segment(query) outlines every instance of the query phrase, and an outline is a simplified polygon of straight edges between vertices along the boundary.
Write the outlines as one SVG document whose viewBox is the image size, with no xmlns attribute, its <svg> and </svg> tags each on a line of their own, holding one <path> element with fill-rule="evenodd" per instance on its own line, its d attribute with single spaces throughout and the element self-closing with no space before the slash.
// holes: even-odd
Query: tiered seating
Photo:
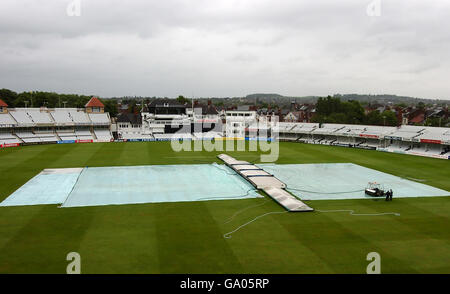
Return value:
<svg viewBox="0 0 450 294">
<path fill-rule="evenodd" d="M 331 134 L 337 131 L 338 130 L 342 129 L 346 126 L 338 124 L 324 124 L 322 128 L 316 128 L 311 132 L 314 134 Z"/>
<path fill-rule="evenodd" d="M 145 134 L 138 134 L 130 132 L 128 133 L 122 133 L 122 139 L 153 139 L 155 138 L 151 135 Z"/>
<path fill-rule="evenodd" d="M 88 116 L 85 112 L 81 111 L 69 110 L 69 114 L 73 121 L 76 125 L 89 125 L 91 122 Z"/>
<path fill-rule="evenodd" d="M 60 140 L 54 135 L 56 134 L 50 133 L 35 133 L 40 139 L 43 142 L 56 142 Z"/>
<path fill-rule="evenodd" d="M 35 143 L 42 142 L 40 138 L 30 131 L 22 131 L 20 132 L 16 132 L 16 135 L 25 143 Z"/>
<path fill-rule="evenodd" d="M 337 137 L 336 141 L 333 143 L 338 144 L 353 144 L 353 142 L 352 138 L 341 136 L 339 137 Z"/>
<path fill-rule="evenodd" d="M 78 139 L 83 140 L 93 140 L 93 137 L 90 131 L 88 130 L 75 130 L 75 134 Z"/>
<path fill-rule="evenodd" d="M 443 150 L 442 145 L 435 144 L 431 144 L 429 145 L 428 146 L 428 150 L 427 148 L 426 153 L 430 154 L 439 155 L 441 154 Z"/>
<path fill-rule="evenodd" d="M 0 133 L 0 145 L 6 144 L 10 144 L 21 143 L 21 142 L 17 137 L 10 133 Z"/>
<path fill-rule="evenodd" d="M 17 123 L 10 114 L 6 113 L 7 114 L 0 114 L 0 126 L 16 126 L 17 124 Z"/>
<path fill-rule="evenodd" d="M 59 109 L 57 110 L 51 113 L 51 114 L 56 124 L 61 125 L 73 125 L 74 123 L 72 119 L 69 114 L 69 110 Z"/>
<path fill-rule="evenodd" d="M 437 140 L 445 142 L 450 142 L 450 130 L 447 128 L 426 128 L 421 135 L 417 137 L 418 139 L 429 140 Z"/>
<path fill-rule="evenodd" d="M 9 112 L 14 118 L 20 126 L 21 125 L 33 125 L 34 123 L 31 119 L 31 117 L 24 111 L 13 111 Z"/>
<path fill-rule="evenodd" d="M 386 134 L 392 133 L 392 132 L 396 131 L 397 128 L 395 127 L 390 127 L 372 126 L 365 126 L 364 130 L 363 130 L 362 134 L 367 134 L 376 135 L 380 137 L 381 137 Z"/>
<path fill-rule="evenodd" d="M 371 147 L 378 147 L 379 145 L 378 140 L 374 139 L 368 139 L 364 142 L 366 143 L 361 144 L 362 146 Z"/>
<path fill-rule="evenodd" d="M 57 133 L 61 140 L 77 140 L 77 138 L 75 132 L 72 130 L 63 130 L 65 131 L 58 130 Z"/>
<path fill-rule="evenodd" d="M 33 123 L 38 124 L 50 124 L 54 123 L 54 122 L 48 112 L 42 112 L 38 110 L 30 110 L 32 111 L 27 111 L 28 116 L 30 117 Z"/>
<path fill-rule="evenodd" d="M 94 129 L 95 136 L 96 136 L 98 141 L 111 141 L 113 139 L 109 130 L 105 129 Z"/>
<path fill-rule="evenodd" d="M 89 113 L 89 117 L 93 124 L 109 124 L 110 122 L 109 115 L 108 117 L 107 113 Z"/>
<path fill-rule="evenodd" d="M 346 125 L 346 127 L 341 130 L 337 131 L 337 135 L 339 134 L 343 134 L 349 136 L 358 136 L 365 131 L 366 126 L 362 125 Z"/>
<path fill-rule="evenodd" d="M 199 133 L 195 133 L 193 134 L 194 138 L 198 139 L 213 138 L 219 138 L 223 137 L 221 133 L 217 132 L 209 131 L 211 132 Z"/>
<path fill-rule="evenodd" d="M 401 126 L 403 127 L 397 129 L 389 134 L 388 133 L 389 136 L 400 137 L 404 139 L 410 139 L 419 136 L 424 129 L 424 127 L 410 126 Z"/>
<path fill-rule="evenodd" d="M 334 134 L 337 136 L 347 136 L 351 134 L 352 129 L 346 126 L 342 128 L 335 131 Z"/>
<path fill-rule="evenodd" d="M 283 133 L 292 131 L 297 125 L 296 123 L 292 123 L 280 122 L 278 125 L 278 129 L 279 133 Z"/>
<path fill-rule="evenodd" d="M 279 135 L 279 139 L 282 140 L 290 140 L 294 141 L 298 139 L 300 139 L 298 138 L 302 136 L 301 135 L 292 133 L 285 133 L 280 132 Z"/>
<path fill-rule="evenodd" d="M 404 152 L 410 149 L 410 146 L 407 144 L 400 142 L 399 141 L 398 145 L 396 144 L 388 146 L 387 149 L 390 151 L 397 151 Z"/>
<path fill-rule="evenodd" d="M 157 139 L 193 139 L 193 137 L 192 135 L 187 133 L 183 134 L 179 134 L 176 133 L 172 134 L 154 134 L 154 138 Z"/>
<path fill-rule="evenodd" d="M 306 134 L 304 133 L 309 133 L 315 129 L 318 128 L 318 124 L 312 123 L 298 123 L 295 128 L 292 129 L 292 132 L 297 133 Z"/>
</svg>

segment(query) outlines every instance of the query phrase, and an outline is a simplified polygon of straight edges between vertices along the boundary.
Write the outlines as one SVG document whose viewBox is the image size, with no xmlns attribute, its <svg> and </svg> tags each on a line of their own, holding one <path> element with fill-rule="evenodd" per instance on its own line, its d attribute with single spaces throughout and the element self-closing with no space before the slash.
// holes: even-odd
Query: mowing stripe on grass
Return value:
<svg viewBox="0 0 450 294">
<path fill-rule="evenodd" d="M 141 204 L 143 205 L 135 205 L 113 206 L 101 207 L 101 213 L 95 213 L 92 224 L 83 236 L 78 250 L 82 258 L 82 267 L 83 273 L 132 274 L 151 274 L 160 272 L 158 247 L 157 246 L 156 218 L 155 205 Z"/>
<path fill-rule="evenodd" d="M 368 263 L 366 257 L 369 252 L 378 252 L 382 257 L 382 272 L 387 273 L 397 268 L 406 272 L 415 273 L 416 271 L 406 263 L 397 258 L 389 253 L 389 248 L 385 248 L 378 246 L 371 241 L 366 239 L 361 235 L 354 232 L 348 229 L 339 221 L 331 217 L 327 214 L 318 214 L 319 219 L 318 222 L 311 222 L 307 221 L 301 225 L 291 224 L 287 218 L 277 218 L 275 219 L 289 231 L 291 235 L 321 258 L 323 262 L 333 269 L 333 273 L 365 273 Z M 347 214 L 347 218 L 354 218 Z"/>
<path fill-rule="evenodd" d="M 32 152 L 33 156 L 28 158 L 24 162 L 20 162 L 3 171 L 2 172 L 2 177 L 0 177 L 0 184 L 2 187 L 2 192 L 6 194 L 0 194 L 0 200 L 3 200 L 14 191 L 32 178 L 42 170 L 41 166 L 45 166 L 45 168 L 52 167 L 54 162 L 65 155 L 67 151 L 66 147 L 64 150 L 58 149 L 59 145 L 41 145 L 38 152 Z M 70 153 L 71 148 L 69 148 Z"/>
<path fill-rule="evenodd" d="M 242 272 L 243 270 L 238 260 L 223 238 L 219 225 L 212 216 L 208 208 L 204 202 L 192 202 L 190 203 L 181 203 L 159 204 L 157 206 L 155 219 L 157 230 L 157 238 L 160 267 L 160 272 L 165 273 L 225 273 Z M 183 215 L 181 218 L 179 211 L 183 211 Z"/>
<path fill-rule="evenodd" d="M 402 273 L 450 273 L 450 267 L 445 265 L 449 250 L 450 237 L 447 229 L 450 215 L 450 197 L 395 199 L 391 202 L 362 200 L 315 201 L 317 208 L 325 210 L 350 208 L 357 211 L 382 212 L 389 210 L 399 212 L 402 216 L 353 217 L 345 213 L 291 215 L 287 214 L 263 217 L 230 239 L 224 239 L 222 235 L 255 216 L 278 209 L 276 204 L 270 202 L 260 207 L 252 208 L 238 215 L 229 224 L 222 224 L 226 219 L 244 207 L 259 203 L 259 199 L 202 202 L 200 206 L 208 209 L 211 216 L 201 216 L 205 209 L 192 209 L 197 203 L 171 203 L 74 208 L 69 210 L 53 208 L 39 213 L 44 206 L 14 207 L 1 207 L 0 212 L 0 272 L 56 272 L 63 273 L 68 262 L 64 259 L 68 251 L 80 251 L 82 258 L 82 273 L 124 272 L 135 273 L 173 272 L 244 273 L 364 273 L 368 262 L 365 258 L 368 252 L 376 251 L 381 254 L 381 273 L 397 272 Z M 381 152 L 281 142 L 279 163 L 351 162 L 391 174 L 427 180 L 427 184 L 450 191 L 450 168 L 449 161 Z M 55 167 L 83 167 L 94 153 L 106 144 L 103 166 L 116 165 L 131 165 L 142 159 L 139 164 L 156 164 L 197 163 L 192 160 L 165 158 L 177 155 L 167 142 L 135 142 L 120 154 L 113 143 L 79 144 L 60 144 L 55 151 L 65 153 L 52 163 L 53 154 L 47 152 L 48 161 L 29 161 L 36 173 L 51 164 Z M 1 150 L 2 174 L 0 181 L 0 195 L 11 192 L 26 182 L 30 167 L 25 165 L 26 160 L 51 147 L 42 145 Z M 79 222 L 83 223 L 86 213 L 95 215 L 89 224 L 84 224 L 86 234 L 80 236 L 80 229 L 73 226 Z M 207 161 L 215 161 L 215 152 L 198 152 Z M 73 232 L 75 245 L 79 243 L 77 250 L 64 241 Z M 243 160 L 248 152 L 234 152 L 229 154 Z M 208 261 L 210 254 L 215 257 Z M 211 218 L 217 223 L 212 225 Z"/>
<path fill-rule="evenodd" d="M 67 264 L 66 256 L 69 252 L 78 251 L 82 238 L 91 225 L 95 213 L 95 209 L 79 211 L 75 210 L 65 211 L 57 208 L 53 205 L 41 206 L 39 212 L 32 217 L 29 222 L 20 229 L 14 237 L 1 248 L 0 267 L 0 272 L 5 273 L 65 273 Z"/>
</svg>

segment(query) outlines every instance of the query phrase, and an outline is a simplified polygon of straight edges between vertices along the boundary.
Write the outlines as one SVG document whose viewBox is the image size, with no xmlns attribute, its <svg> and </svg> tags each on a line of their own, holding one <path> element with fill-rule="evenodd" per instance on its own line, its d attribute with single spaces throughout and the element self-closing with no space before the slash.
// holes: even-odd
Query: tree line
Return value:
<svg viewBox="0 0 450 294">
<path fill-rule="evenodd" d="M 312 119 L 312 122 L 319 123 L 328 123 L 351 124 L 382 125 L 391 126 L 395 126 L 399 124 L 395 112 L 388 110 L 381 112 L 377 110 L 365 114 L 365 111 L 360 102 L 354 100 L 342 101 L 338 98 L 329 96 L 325 98 L 319 98 L 316 105 L 316 112 Z"/>
<path fill-rule="evenodd" d="M 30 107 L 65 108 L 84 108 L 85 104 L 92 98 L 92 96 L 73 94 L 60 94 L 52 92 L 36 91 L 30 91 L 18 93 L 8 89 L 0 89 L 0 99 L 7 103 L 9 108 Z M 117 112 L 117 101 L 114 99 L 100 99 L 105 106 L 105 112 L 109 112 L 111 116 L 116 116 Z"/>
</svg>

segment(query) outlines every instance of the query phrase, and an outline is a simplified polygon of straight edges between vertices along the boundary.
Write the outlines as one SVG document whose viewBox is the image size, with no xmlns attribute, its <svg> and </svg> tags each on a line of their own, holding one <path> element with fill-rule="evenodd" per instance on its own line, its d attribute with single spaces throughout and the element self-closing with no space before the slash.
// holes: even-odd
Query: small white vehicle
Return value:
<svg viewBox="0 0 450 294">
<path fill-rule="evenodd" d="M 376 197 L 381 197 L 386 195 L 385 192 L 384 186 L 382 184 L 375 182 L 369 182 L 365 190 L 365 194 Z"/>
</svg>

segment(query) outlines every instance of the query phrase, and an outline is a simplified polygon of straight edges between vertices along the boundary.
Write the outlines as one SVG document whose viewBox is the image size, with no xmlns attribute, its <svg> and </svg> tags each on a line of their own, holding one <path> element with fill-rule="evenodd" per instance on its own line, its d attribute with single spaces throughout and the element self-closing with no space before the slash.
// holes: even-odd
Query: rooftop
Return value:
<svg viewBox="0 0 450 294">
<path fill-rule="evenodd" d="M 94 97 L 93 96 L 85 106 L 86 107 L 104 107 L 104 105 L 98 98 Z"/>
</svg>

